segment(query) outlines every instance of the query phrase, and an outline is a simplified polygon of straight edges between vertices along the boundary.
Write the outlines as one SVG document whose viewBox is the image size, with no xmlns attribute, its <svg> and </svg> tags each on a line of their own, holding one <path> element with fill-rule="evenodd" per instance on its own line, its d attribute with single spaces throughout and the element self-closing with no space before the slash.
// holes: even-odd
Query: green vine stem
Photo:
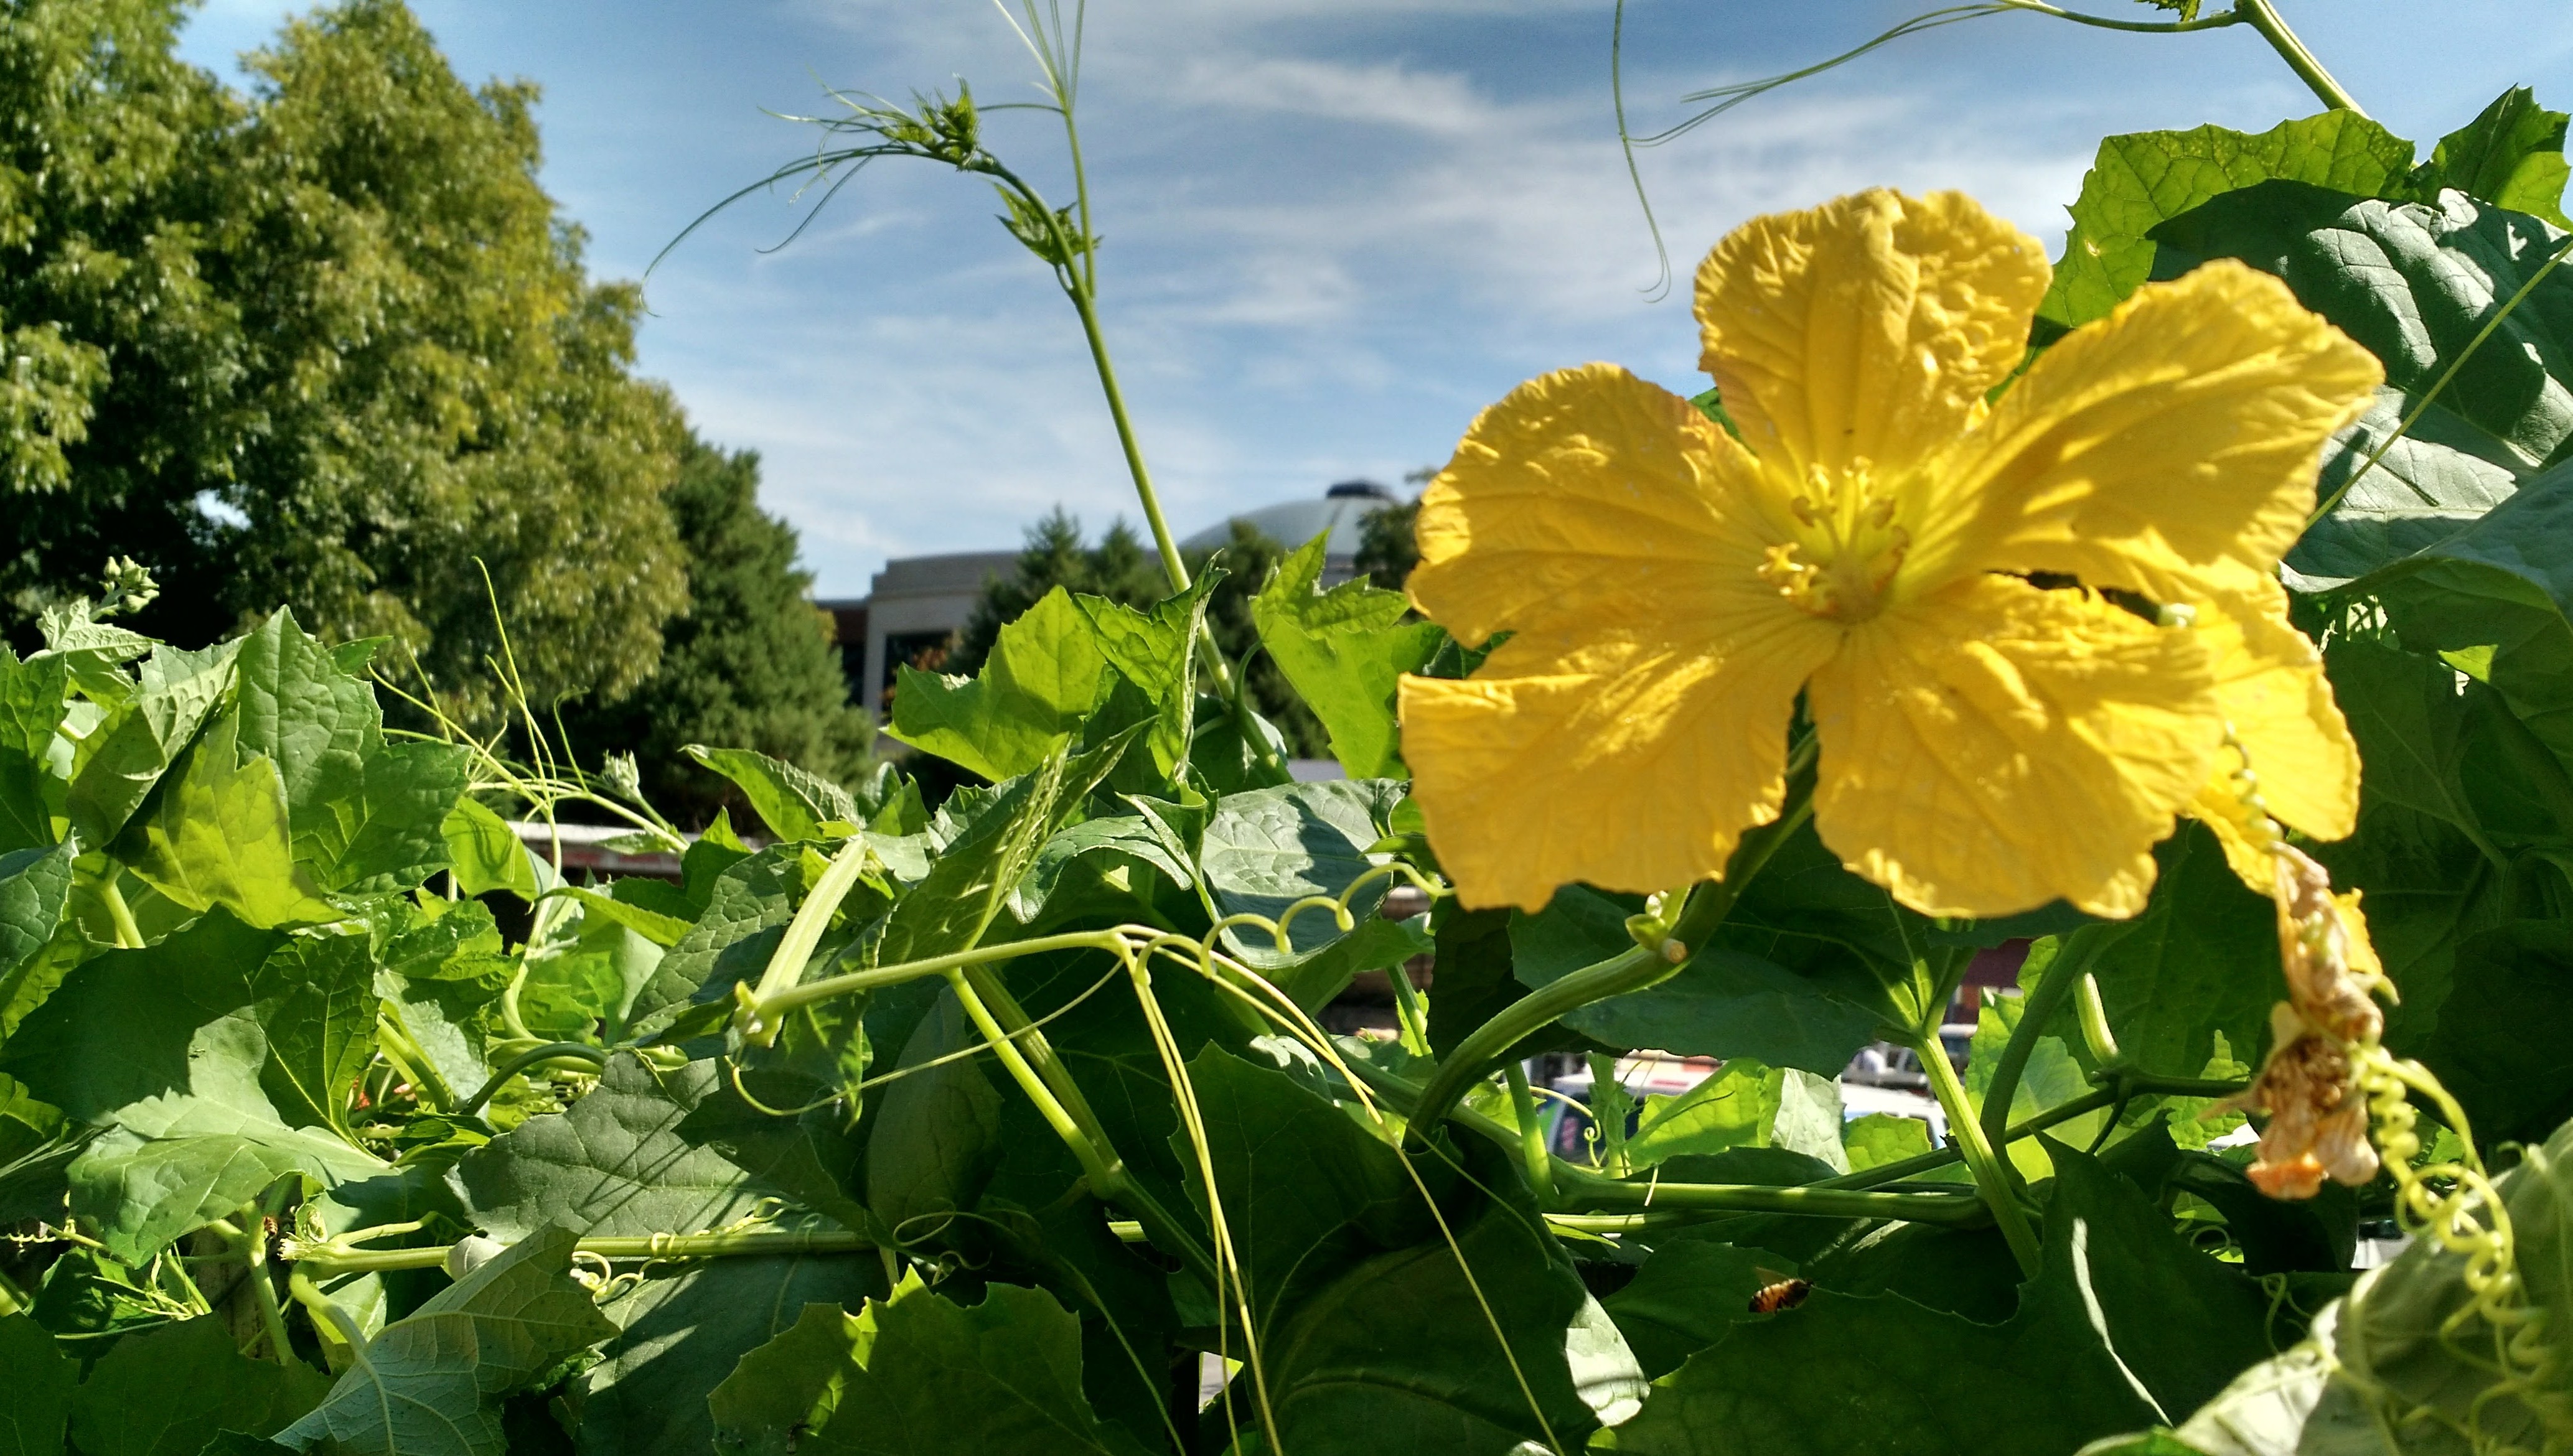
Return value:
<svg viewBox="0 0 2573 1456">
<path fill-rule="evenodd" d="M 207 1226 L 230 1243 L 247 1266 L 245 1281 L 251 1289 L 276 1362 L 291 1366 L 297 1363 L 279 1299 L 268 1270 L 268 1236 L 267 1211 L 262 1202 L 255 1201 L 240 1208 L 238 1224 L 226 1219 L 214 1219 Z"/>
<path fill-rule="evenodd" d="M 838 854 L 831 860 L 799 908 L 758 981 L 753 997 L 763 1000 L 799 981 L 831 920 L 857 882 L 872 852 L 862 834 L 852 834 Z"/>
<path fill-rule="evenodd" d="M 1935 1029 L 1929 1033 L 1907 1032 L 1906 1040 L 1917 1055 L 1980 1193 L 2026 1276 L 2034 1278 L 2040 1270 L 2042 1248 L 2018 1195 L 2013 1177 L 1977 1117 Z"/>
<path fill-rule="evenodd" d="M 1510 1003 L 1464 1039 L 1441 1064 L 1423 1092 L 1410 1132 L 1424 1138 L 1477 1081 L 1526 1037 L 1581 1007 L 1653 985 L 1679 971 L 1694 950 L 1723 923 L 1744 890 L 1782 845 L 1810 818 L 1816 741 L 1810 735 L 1797 745 L 1787 764 L 1787 801 L 1777 819 L 1744 833 L 1720 881 L 1697 885 L 1668 937 L 1573 972 Z"/>
<path fill-rule="evenodd" d="M 1179 1257 L 1212 1288 L 1222 1288 L 1214 1258 L 1197 1237 L 1130 1174 L 1103 1127 L 1049 1042 L 988 970 L 977 965 L 948 972 L 949 986 L 997 1058 L 1083 1166 L 1085 1178 L 1096 1197 L 1127 1207 L 1152 1233 L 1157 1244 Z"/>
<path fill-rule="evenodd" d="M 1553 1171 L 1567 1204 L 1598 1208 L 1717 1209 L 1734 1212 L 1803 1214 L 1812 1216 L 1878 1218 L 1948 1224 L 1978 1224 L 1986 1219 L 1984 1200 L 1972 1194 L 1939 1192 L 1897 1193 L 1841 1188 L 1747 1184 L 1698 1184 L 1612 1178 L 1561 1162 Z"/>
<path fill-rule="evenodd" d="M 718 1257 L 823 1254 L 857 1252 L 878 1246 L 870 1235 L 840 1228 L 791 1229 L 770 1227 L 687 1233 L 583 1237 L 574 1244 L 575 1251 L 611 1260 L 692 1260 Z M 289 1240 L 280 1251 L 281 1260 L 295 1263 L 299 1272 L 315 1278 L 331 1278 L 346 1274 L 442 1267 L 450 1250 L 448 1245 L 379 1249 L 364 1248 L 342 1239 L 303 1243 Z"/>
<path fill-rule="evenodd" d="M 1557 1188 L 1552 1173 L 1553 1158 L 1545 1142 L 1543 1123 L 1523 1065 L 1514 1061 L 1507 1064 L 1504 1070 L 1519 1133 L 1523 1168 L 1537 1197 L 1540 1208 L 1551 1209 L 1557 1205 Z"/>
<path fill-rule="evenodd" d="M 2109 1022 L 2101 992 L 2095 977 L 2085 974 L 2078 985 L 2077 1020 L 2088 1051 L 2097 1065 L 2105 1072 L 2123 1069 L 2126 1060 Z"/>
<path fill-rule="evenodd" d="M 2027 1066 L 2047 1028 L 2065 1004 L 2090 977 L 2089 968 L 2104 949 L 2132 929 L 2133 922 L 2087 924 L 2067 937 L 2036 987 L 2023 1004 L 2021 1017 L 1999 1058 L 1980 1118 L 1987 1142 L 1996 1146 L 2006 1142 L 2010 1111 Z"/>
<path fill-rule="evenodd" d="M 2366 113 L 2286 24 L 2269 0 L 2238 0 L 2232 12 L 2259 33 L 2288 66 L 2328 108 L 2347 111 L 2365 118 Z"/>
<path fill-rule="evenodd" d="M 584 1062 L 593 1070 L 604 1069 L 608 1054 L 601 1049 L 580 1043 L 552 1042 L 531 1048 L 511 1058 L 495 1071 L 481 1088 L 457 1104 L 454 1110 L 461 1114 L 471 1114 L 477 1111 L 513 1077 L 546 1062 L 572 1060 Z"/>
</svg>

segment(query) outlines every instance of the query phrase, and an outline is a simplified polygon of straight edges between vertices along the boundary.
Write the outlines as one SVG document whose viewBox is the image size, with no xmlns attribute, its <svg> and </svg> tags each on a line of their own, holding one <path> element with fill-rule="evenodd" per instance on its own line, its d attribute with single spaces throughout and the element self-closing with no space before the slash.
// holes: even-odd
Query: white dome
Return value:
<svg viewBox="0 0 2573 1456">
<path fill-rule="evenodd" d="M 1246 522 L 1291 551 L 1328 530 L 1327 557 L 1352 558 L 1359 548 L 1362 518 L 1369 513 L 1401 503 L 1392 491 L 1368 481 L 1348 481 L 1332 485 L 1322 497 L 1286 501 L 1243 512 L 1181 539 L 1183 552 L 1212 550 L 1231 543 L 1234 522 Z"/>
</svg>

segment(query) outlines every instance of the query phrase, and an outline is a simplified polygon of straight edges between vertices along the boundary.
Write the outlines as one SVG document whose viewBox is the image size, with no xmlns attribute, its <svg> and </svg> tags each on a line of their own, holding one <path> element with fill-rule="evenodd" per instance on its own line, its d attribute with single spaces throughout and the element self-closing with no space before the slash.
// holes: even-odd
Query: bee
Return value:
<svg viewBox="0 0 2573 1456">
<path fill-rule="evenodd" d="M 1812 1288 L 1810 1282 L 1801 1278 L 1786 1278 L 1767 1284 L 1751 1296 L 1748 1307 L 1754 1314 L 1772 1314 L 1795 1308 L 1807 1298 Z"/>
</svg>

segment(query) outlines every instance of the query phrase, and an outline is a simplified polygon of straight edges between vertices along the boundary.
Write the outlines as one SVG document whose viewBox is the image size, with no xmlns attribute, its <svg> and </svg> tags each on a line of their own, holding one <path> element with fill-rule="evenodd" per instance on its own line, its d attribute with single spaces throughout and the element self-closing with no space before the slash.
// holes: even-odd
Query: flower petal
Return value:
<svg viewBox="0 0 2573 1456">
<path fill-rule="evenodd" d="M 2094 596 L 1985 575 L 1853 630 L 1842 653 L 1814 676 L 1807 701 L 1823 740 L 1815 810 L 1820 834 L 1849 867 L 1927 915 L 1988 917 L 2030 910 L 2062 898 L 2093 914 L 2122 917 L 2142 910 L 2155 874 L 2149 851 L 2206 779 L 2221 737 L 2203 650 L 2188 631 L 2158 628 Z"/>
<path fill-rule="evenodd" d="M 2193 564 L 2229 558 L 2266 570 L 2297 537 L 2312 506 L 2320 449 L 2330 434 L 2363 411 L 2383 373 L 2375 358 L 2301 305 L 2282 282 L 2230 260 L 2219 259 L 2174 282 L 2145 285 L 2105 320 L 2074 332 L 2043 356 L 1936 471 L 1939 503 L 1916 528 L 1908 571 L 1928 578 L 1985 570 L 2074 572 L 2090 586 L 2138 586 L 2127 566 L 2135 553 L 2174 555 Z"/>
<path fill-rule="evenodd" d="M 1653 893 L 1720 874 L 1744 828 L 1774 819 L 1783 797 L 1786 727 L 1798 688 L 1835 647 L 1840 632 L 1772 597 L 1760 613 L 1723 637 L 1692 641 L 1607 631 L 1591 637 L 1515 635 L 1469 680 L 1402 678 L 1399 703 L 1404 753 L 1431 843 L 1464 905 L 1540 909 L 1558 886 L 1580 880 L 1610 890 Z"/>
<path fill-rule="evenodd" d="M 1687 621 L 1721 609 L 1711 597 L 1775 596 L 1756 574 L 1769 535 L 1748 492 L 1757 488 L 1755 467 L 1743 448 L 1688 401 L 1610 364 L 1593 364 L 1532 379 L 1481 413 L 1422 497 L 1416 532 L 1422 558 L 1408 581 L 1414 604 L 1463 642 L 1480 642 L 1496 631 L 1613 626 L 1646 614 Z"/>
<path fill-rule="evenodd" d="M 2212 664 L 2216 702 L 2244 751 L 2270 815 L 2288 827 L 2319 840 L 2342 839 L 2355 829 L 2360 783 L 2359 755 L 2312 642 L 2286 619 L 2285 590 L 2270 576 L 2237 568 L 2200 574 L 2203 587 L 2196 629 Z"/>
<path fill-rule="evenodd" d="M 2042 247 L 1960 192 L 1918 199 L 1875 189 L 1805 212 L 1761 216 L 1726 237 L 1698 269 L 1696 304 L 1706 368 L 1753 451 L 1778 479 L 1802 482 L 1816 465 L 1835 472 L 1862 456 L 1885 475 L 1920 462 L 1966 427 L 1985 397 L 2024 358 L 2029 325 L 2052 275 Z"/>
</svg>

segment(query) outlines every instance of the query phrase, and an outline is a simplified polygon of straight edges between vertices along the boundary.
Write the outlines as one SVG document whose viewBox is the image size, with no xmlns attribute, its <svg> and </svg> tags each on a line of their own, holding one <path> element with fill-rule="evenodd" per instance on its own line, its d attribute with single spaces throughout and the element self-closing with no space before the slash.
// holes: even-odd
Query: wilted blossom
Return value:
<svg viewBox="0 0 2573 1456">
<path fill-rule="evenodd" d="M 2269 1112 L 2248 1177 L 2272 1198 L 2305 1198 L 2315 1194 L 2326 1176 L 2347 1186 L 2373 1179 L 2380 1161 L 2369 1139 L 2368 1103 L 2359 1082 L 2358 1058 L 2373 1052 L 2382 1030 L 2382 1014 L 2371 993 L 2384 981 L 2354 893 L 2334 897 L 2326 870 L 2284 843 L 2274 845 L 2275 891 L 2281 963 L 2290 998 L 2272 1009 L 2272 1053 L 2240 1104 Z"/>
</svg>

